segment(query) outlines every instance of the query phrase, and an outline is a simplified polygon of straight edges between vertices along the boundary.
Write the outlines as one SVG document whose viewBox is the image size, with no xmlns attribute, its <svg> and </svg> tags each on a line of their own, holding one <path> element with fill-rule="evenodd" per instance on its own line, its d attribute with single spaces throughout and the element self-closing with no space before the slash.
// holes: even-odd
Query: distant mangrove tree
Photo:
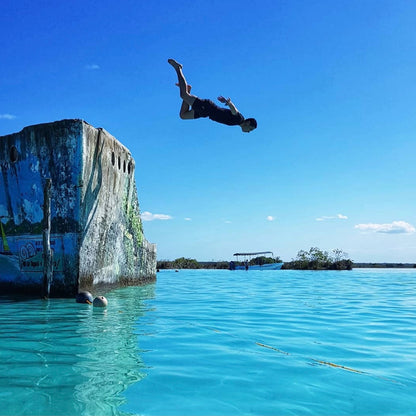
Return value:
<svg viewBox="0 0 416 416">
<path fill-rule="evenodd" d="M 331 254 L 326 251 L 323 251 L 316 247 L 312 247 L 309 251 L 301 250 L 298 253 L 296 258 L 290 262 L 284 262 L 282 269 L 311 270 L 352 270 L 353 262 L 343 250 L 337 249 L 332 250 Z"/>
</svg>

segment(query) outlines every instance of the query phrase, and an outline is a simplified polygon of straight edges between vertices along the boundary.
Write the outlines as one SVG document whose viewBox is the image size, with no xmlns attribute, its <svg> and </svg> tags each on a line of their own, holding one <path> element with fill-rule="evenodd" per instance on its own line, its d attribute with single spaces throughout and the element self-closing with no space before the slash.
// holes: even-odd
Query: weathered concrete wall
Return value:
<svg viewBox="0 0 416 416">
<path fill-rule="evenodd" d="M 16 291 L 36 294 L 42 285 L 43 267 L 42 221 L 43 217 L 43 189 L 47 178 L 52 178 L 51 201 L 51 242 L 54 270 L 51 291 L 51 296 L 72 296 L 81 288 L 99 283 L 114 284 L 136 284 L 155 279 L 156 265 L 156 248 L 144 239 L 134 178 L 134 161 L 129 151 L 104 130 L 94 128 L 81 120 L 65 120 L 57 122 L 27 127 L 18 133 L 0 137 L 0 165 L 1 169 L 0 188 L 0 287 L 3 291 Z"/>
<path fill-rule="evenodd" d="M 83 136 L 83 157 L 82 176 L 84 180 L 81 195 L 81 216 L 80 220 L 82 229 L 80 249 L 80 283 L 81 287 L 99 283 L 110 284 L 120 283 L 131 284 L 138 283 L 142 280 L 154 279 L 156 267 L 156 253 L 155 246 L 146 242 L 143 235 L 142 223 L 140 217 L 136 186 L 134 177 L 135 163 L 129 150 L 103 129 L 96 129 L 85 123 Z"/>
</svg>

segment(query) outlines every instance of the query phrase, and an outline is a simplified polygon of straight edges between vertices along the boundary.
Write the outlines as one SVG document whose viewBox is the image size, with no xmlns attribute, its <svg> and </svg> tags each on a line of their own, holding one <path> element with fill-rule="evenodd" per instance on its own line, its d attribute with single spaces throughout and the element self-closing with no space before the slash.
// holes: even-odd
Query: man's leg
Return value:
<svg viewBox="0 0 416 416">
<path fill-rule="evenodd" d="M 192 106 L 196 98 L 196 96 L 190 94 L 190 87 L 188 91 L 188 85 L 182 71 L 182 65 L 177 62 L 173 59 L 168 59 L 168 63 L 172 65 L 176 72 L 178 77 L 178 83 L 180 90 L 180 95 L 183 101 L 190 106 Z"/>
<path fill-rule="evenodd" d="M 183 100 L 182 103 L 180 110 L 180 114 L 179 114 L 181 119 L 194 119 L 194 110 L 191 110 L 190 106 L 187 102 Z M 187 91 L 189 95 L 191 91 L 191 85 L 187 84 Z M 175 84 L 180 87 L 179 83 Z"/>
</svg>

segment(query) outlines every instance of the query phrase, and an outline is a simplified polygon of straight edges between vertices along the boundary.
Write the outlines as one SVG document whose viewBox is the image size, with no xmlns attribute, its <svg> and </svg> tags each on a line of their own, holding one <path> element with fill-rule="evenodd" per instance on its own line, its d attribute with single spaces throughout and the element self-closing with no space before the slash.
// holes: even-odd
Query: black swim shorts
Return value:
<svg viewBox="0 0 416 416">
<path fill-rule="evenodd" d="M 192 106 L 192 110 L 194 110 L 194 119 L 206 117 L 209 117 L 212 113 L 216 109 L 218 108 L 215 103 L 208 99 L 202 99 L 196 98 Z"/>
</svg>

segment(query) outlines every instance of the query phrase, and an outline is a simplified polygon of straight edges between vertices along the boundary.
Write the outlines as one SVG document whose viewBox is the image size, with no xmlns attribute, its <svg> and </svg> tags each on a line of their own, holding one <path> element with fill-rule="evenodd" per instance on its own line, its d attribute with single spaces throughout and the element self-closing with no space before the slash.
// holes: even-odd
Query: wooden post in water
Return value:
<svg viewBox="0 0 416 416">
<path fill-rule="evenodd" d="M 51 198 L 50 194 L 52 182 L 52 180 L 48 178 L 45 183 L 44 189 L 43 222 L 43 281 L 42 294 L 43 298 L 48 298 L 50 294 L 50 288 L 53 276 L 53 264 L 52 253 L 50 243 L 51 214 Z"/>
</svg>

